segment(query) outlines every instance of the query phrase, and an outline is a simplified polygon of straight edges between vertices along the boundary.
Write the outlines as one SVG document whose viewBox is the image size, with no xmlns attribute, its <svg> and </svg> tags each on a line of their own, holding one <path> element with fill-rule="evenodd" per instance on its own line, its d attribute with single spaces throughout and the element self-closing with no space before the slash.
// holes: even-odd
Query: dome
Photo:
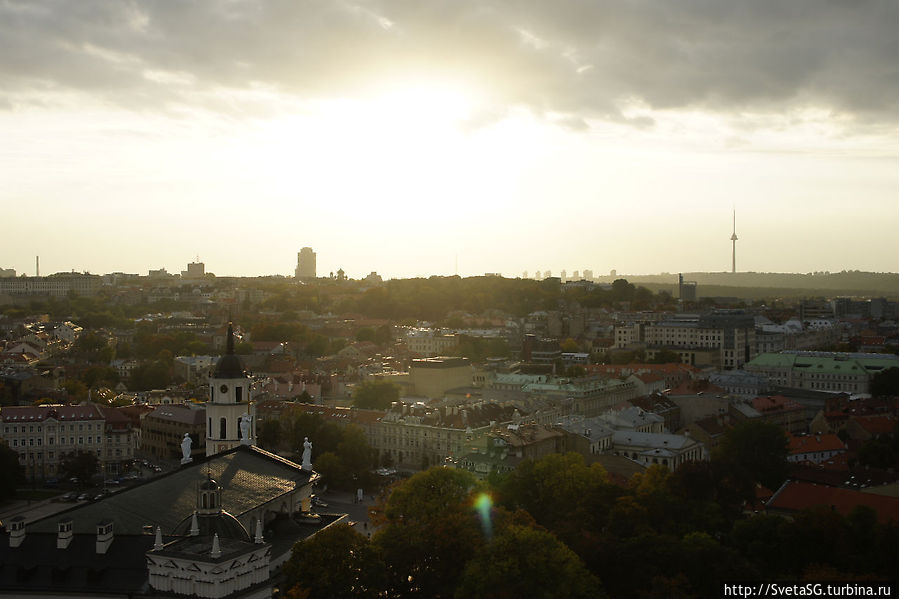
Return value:
<svg viewBox="0 0 899 599">
<path fill-rule="evenodd" d="M 199 530 L 199 536 L 212 536 L 217 533 L 220 539 L 230 538 L 247 542 L 252 542 L 251 536 L 237 518 L 227 512 L 223 511 L 216 514 L 198 514 L 197 519 Z M 192 513 L 177 524 L 173 531 L 174 536 L 189 536 L 192 522 Z"/>
<path fill-rule="evenodd" d="M 213 377 L 219 379 L 228 379 L 245 378 L 245 374 L 240 359 L 234 352 L 234 340 L 232 323 L 229 322 L 226 346 L 226 353 L 221 357 L 217 363 L 213 373 Z"/>
<path fill-rule="evenodd" d="M 213 478 L 208 478 L 205 482 L 200 485 L 200 490 L 215 490 L 219 488 L 217 483 Z"/>
<path fill-rule="evenodd" d="M 233 379 L 245 377 L 243 368 L 240 359 L 235 354 L 226 354 L 219 359 L 214 370 L 213 377 L 217 379 Z"/>
</svg>

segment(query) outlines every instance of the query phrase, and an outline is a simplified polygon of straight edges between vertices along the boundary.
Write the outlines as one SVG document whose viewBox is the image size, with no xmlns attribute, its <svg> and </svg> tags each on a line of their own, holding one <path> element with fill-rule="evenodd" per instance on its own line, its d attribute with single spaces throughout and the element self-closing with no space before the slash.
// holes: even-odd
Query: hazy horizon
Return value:
<svg viewBox="0 0 899 599">
<path fill-rule="evenodd" d="M 0 3 L 0 192 L 5 224 L 0 266 L 33 276 L 38 254 L 43 274 L 68 271 L 139 273 L 162 267 L 175 274 L 198 256 L 218 276 L 292 275 L 301 246 L 316 250 L 320 277 L 341 267 L 354 279 L 375 271 L 385 278 L 498 272 L 508 277 L 590 269 L 595 276 L 730 271 L 732 214 L 736 210 L 738 272 L 898 271 L 893 229 L 899 220 L 899 151 L 898 4 L 695 0 L 675 4 L 660 2 L 397 2 L 146 2 L 16 0 Z"/>
</svg>

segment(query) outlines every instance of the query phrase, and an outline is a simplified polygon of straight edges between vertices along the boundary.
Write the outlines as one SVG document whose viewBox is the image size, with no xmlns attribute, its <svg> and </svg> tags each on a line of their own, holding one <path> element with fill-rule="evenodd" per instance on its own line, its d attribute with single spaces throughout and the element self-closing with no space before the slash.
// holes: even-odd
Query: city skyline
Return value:
<svg viewBox="0 0 899 599">
<path fill-rule="evenodd" d="M 354 279 L 375 271 L 387 278 L 438 275 L 593 270 L 596 275 L 731 271 L 733 210 L 740 212 L 738 272 L 898 271 L 892 228 L 898 219 L 899 85 L 893 76 L 899 5 L 855 7 L 808 2 L 630 3 L 525 2 L 510 6 L 489 2 L 399 4 L 378 0 L 364 3 L 198 3 L 152 5 L 102 2 L 8 2 L 0 6 L 0 198 L 6 226 L 0 248 L 0 267 L 34 275 L 35 256 L 41 255 L 41 272 L 180 270 L 197 255 L 218 276 L 292 275 L 300 247 L 315 248 L 320 276 L 342 268 Z"/>
</svg>

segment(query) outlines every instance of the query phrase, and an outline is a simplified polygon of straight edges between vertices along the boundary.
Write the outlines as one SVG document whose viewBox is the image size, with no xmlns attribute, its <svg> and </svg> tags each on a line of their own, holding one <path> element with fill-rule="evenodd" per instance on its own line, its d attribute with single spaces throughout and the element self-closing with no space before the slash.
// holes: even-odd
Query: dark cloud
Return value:
<svg viewBox="0 0 899 599">
<path fill-rule="evenodd" d="M 357 0 L 208 0 L 204 1 L 0 0 L 0 76 L 5 94 L 44 94 L 58 90 L 77 90 L 130 108 L 156 110 L 178 105 L 210 107 L 213 90 L 271 89 L 301 98 L 347 96 L 385 81 L 423 77 L 455 80 L 481 88 L 500 114 L 509 106 L 525 106 L 540 114 L 563 115 L 562 124 L 579 129 L 586 119 L 611 119 L 647 125 L 646 117 L 624 117 L 621 110 L 634 103 L 657 109 L 709 109 L 725 113 L 742 111 L 783 112 L 812 106 L 870 122 L 895 124 L 899 102 L 899 4 L 893 0 L 677 0 L 493 0 Z M 219 101 L 216 110 L 255 110 L 254 106 Z"/>
</svg>

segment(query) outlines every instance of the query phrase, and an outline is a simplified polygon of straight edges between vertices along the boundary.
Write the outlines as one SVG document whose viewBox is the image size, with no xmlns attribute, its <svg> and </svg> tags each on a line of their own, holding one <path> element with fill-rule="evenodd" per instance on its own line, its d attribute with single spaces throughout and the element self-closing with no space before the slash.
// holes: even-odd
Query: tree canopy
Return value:
<svg viewBox="0 0 899 599">
<path fill-rule="evenodd" d="M 390 381 L 382 380 L 374 380 L 372 381 L 365 381 L 356 387 L 353 392 L 353 405 L 358 408 L 367 409 L 387 410 L 390 406 L 392 402 L 398 401 L 400 391 L 399 387 Z"/>
<path fill-rule="evenodd" d="M 14 498 L 16 494 L 16 488 L 25 482 L 24 470 L 19 461 L 18 454 L 13 450 L 4 442 L 0 442 L 0 470 L 3 474 L 0 478 L 0 502 Z"/>
</svg>

